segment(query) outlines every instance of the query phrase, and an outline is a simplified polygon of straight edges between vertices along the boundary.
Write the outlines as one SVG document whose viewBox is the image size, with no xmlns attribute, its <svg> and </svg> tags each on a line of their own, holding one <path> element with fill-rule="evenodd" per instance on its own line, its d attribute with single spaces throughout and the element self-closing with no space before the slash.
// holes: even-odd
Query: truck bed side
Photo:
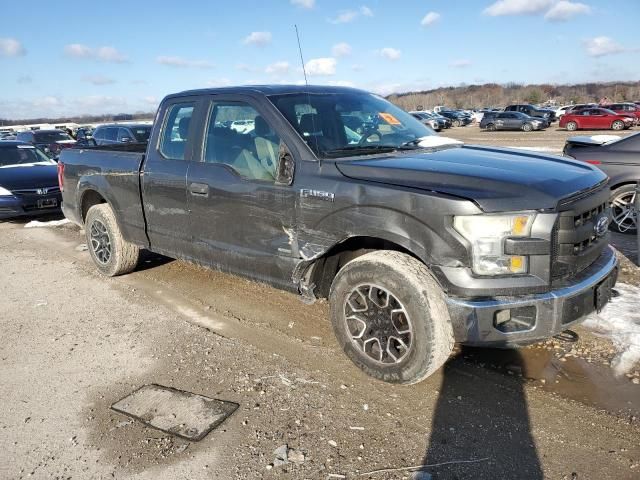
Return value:
<svg viewBox="0 0 640 480">
<path fill-rule="evenodd" d="M 130 144 L 126 145 L 67 149 L 62 152 L 59 162 L 64 165 L 63 211 L 66 217 L 82 226 L 87 210 L 95 204 L 107 202 L 112 206 L 123 235 L 126 240 L 141 246 L 148 246 L 145 221 L 140 191 L 140 172 L 145 156 L 146 144 Z"/>
</svg>

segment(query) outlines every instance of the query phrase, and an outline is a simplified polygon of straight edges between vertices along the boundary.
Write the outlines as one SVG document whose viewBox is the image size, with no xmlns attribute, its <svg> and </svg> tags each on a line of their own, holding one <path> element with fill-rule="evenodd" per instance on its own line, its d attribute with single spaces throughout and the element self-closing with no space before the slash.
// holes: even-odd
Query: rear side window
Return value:
<svg viewBox="0 0 640 480">
<path fill-rule="evenodd" d="M 161 138 L 160 151 L 165 158 L 175 160 L 185 160 L 185 149 L 190 129 L 191 120 L 193 113 L 194 107 L 193 103 L 174 104 L 167 110 L 165 123 Z"/>
</svg>

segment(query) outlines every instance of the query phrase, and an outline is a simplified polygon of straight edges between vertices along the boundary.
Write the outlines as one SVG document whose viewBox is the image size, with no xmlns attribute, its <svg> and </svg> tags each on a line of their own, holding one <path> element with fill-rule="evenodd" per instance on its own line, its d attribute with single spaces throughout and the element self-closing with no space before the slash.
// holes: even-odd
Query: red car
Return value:
<svg viewBox="0 0 640 480">
<path fill-rule="evenodd" d="M 603 109 L 604 108 L 611 110 L 619 114 L 633 115 L 637 118 L 640 118 L 640 107 L 635 104 L 630 102 L 624 103 L 619 103 L 603 105 Z"/>
<path fill-rule="evenodd" d="M 568 113 L 562 116 L 559 123 L 559 127 L 572 131 L 580 129 L 604 129 L 621 130 L 629 128 L 634 124 L 636 120 L 633 116 L 625 114 L 619 114 L 611 110 L 603 108 L 586 108 L 574 113 Z"/>
</svg>

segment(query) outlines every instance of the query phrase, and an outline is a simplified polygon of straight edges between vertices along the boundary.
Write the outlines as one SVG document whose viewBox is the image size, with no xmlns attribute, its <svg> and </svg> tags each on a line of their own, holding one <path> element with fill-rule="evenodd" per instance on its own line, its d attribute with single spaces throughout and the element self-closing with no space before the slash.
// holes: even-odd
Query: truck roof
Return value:
<svg viewBox="0 0 640 480">
<path fill-rule="evenodd" d="M 194 95 L 219 94 L 225 93 L 230 94 L 243 94 L 260 93 L 264 95 L 276 95 L 302 93 L 337 93 L 358 92 L 369 93 L 362 90 L 349 87 L 339 86 L 315 85 L 247 85 L 243 86 L 236 86 L 188 90 L 169 95 L 165 98 L 170 98 Z"/>
</svg>

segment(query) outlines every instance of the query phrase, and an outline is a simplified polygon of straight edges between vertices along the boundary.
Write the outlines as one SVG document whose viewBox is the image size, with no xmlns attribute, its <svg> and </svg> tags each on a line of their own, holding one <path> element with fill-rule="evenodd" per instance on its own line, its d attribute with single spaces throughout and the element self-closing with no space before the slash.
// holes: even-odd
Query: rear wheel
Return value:
<svg viewBox="0 0 640 480">
<path fill-rule="evenodd" d="M 349 262 L 338 272 L 331 287 L 330 302 L 332 325 L 339 343 L 348 357 L 366 373 L 380 380 L 392 383 L 407 384 L 417 383 L 435 372 L 449 358 L 454 342 L 451 321 L 442 290 L 423 264 L 411 256 L 396 251 L 377 251 L 365 254 Z"/>
<path fill-rule="evenodd" d="M 496 129 L 496 128 L 495 124 L 491 123 L 489 124 L 487 124 L 486 129 L 489 131 L 495 131 Z"/>
<path fill-rule="evenodd" d="M 459 120 L 455 120 L 453 123 L 454 126 L 456 127 L 460 127 L 461 125 L 461 121 Z"/>
<path fill-rule="evenodd" d="M 124 240 L 112 209 L 107 203 L 92 206 L 88 211 L 85 222 L 85 228 L 86 242 L 91 256 L 99 271 L 106 276 L 118 276 L 133 271 L 137 264 L 139 256 L 139 247 Z"/>
<path fill-rule="evenodd" d="M 522 130 L 526 132 L 531 132 L 533 129 L 533 127 L 531 123 L 526 123 L 522 125 Z"/>
<path fill-rule="evenodd" d="M 635 198 L 636 194 L 634 185 L 624 185 L 612 191 L 611 199 L 612 219 L 611 227 L 615 230 L 622 233 L 636 233 L 638 225 L 638 213 L 635 208 Z"/>
<path fill-rule="evenodd" d="M 625 127 L 624 122 L 620 120 L 615 120 L 612 124 L 611 126 L 612 130 L 623 130 Z"/>
<path fill-rule="evenodd" d="M 576 123 L 577 122 L 571 121 L 566 124 L 566 129 L 569 131 L 576 131 L 578 128 L 578 124 Z"/>
</svg>

